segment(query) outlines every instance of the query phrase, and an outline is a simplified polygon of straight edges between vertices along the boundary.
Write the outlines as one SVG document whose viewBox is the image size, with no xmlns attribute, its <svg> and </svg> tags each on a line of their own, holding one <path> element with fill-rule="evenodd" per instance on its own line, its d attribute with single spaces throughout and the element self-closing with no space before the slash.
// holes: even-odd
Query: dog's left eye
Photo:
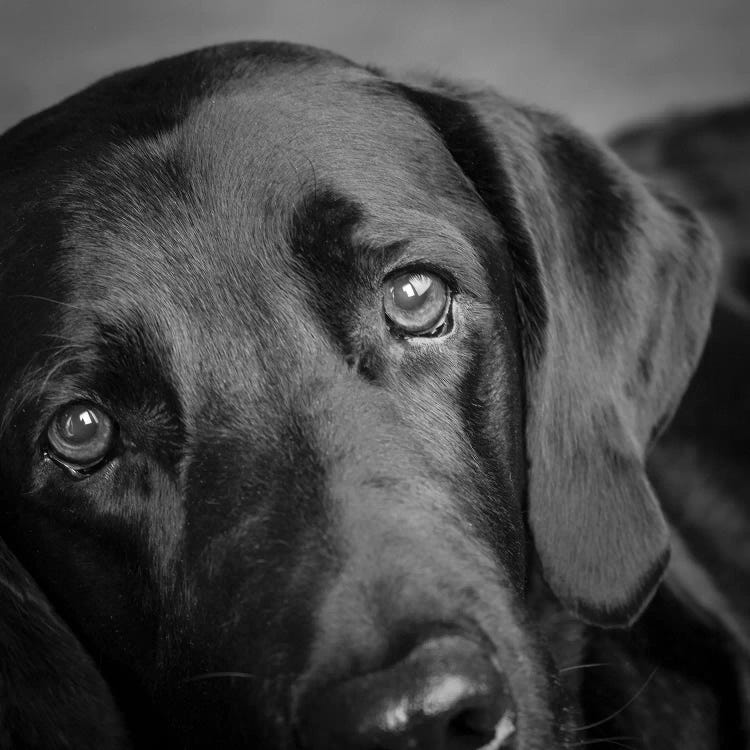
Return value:
<svg viewBox="0 0 750 750">
<path fill-rule="evenodd" d="M 47 429 L 47 439 L 48 443 L 47 454 L 51 459 L 72 471 L 83 472 L 96 468 L 112 451 L 116 431 L 114 422 L 102 409 L 88 402 L 78 402 L 63 407 L 57 411 Z"/>
<path fill-rule="evenodd" d="M 393 331 L 401 336 L 437 336 L 444 332 L 447 327 L 451 303 L 451 294 L 446 282 L 435 273 L 424 271 L 400 273 L 386 282 L 384 290 L 384 312 Z"/>
</svg>

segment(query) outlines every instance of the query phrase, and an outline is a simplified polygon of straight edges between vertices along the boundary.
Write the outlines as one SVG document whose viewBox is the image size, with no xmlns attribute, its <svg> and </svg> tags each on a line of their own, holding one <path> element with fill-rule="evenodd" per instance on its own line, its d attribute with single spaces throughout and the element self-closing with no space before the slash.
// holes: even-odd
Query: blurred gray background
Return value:
<svg viewBox="0 0 750 750">
<path fill-rule="evenodd" d="M 0 0 L 0 130 L 113 71 L 199 46 L 240 39 L 285 39 L 327 47 L 359 61 L 422 69 L 463 78 L 487 81 L 509 94 L 567 113 L 575 122 L 600 135 L 614 126 L 676 108 L 681 109 L 750 95 L 750 0 L 214 0 L 200 3 L 181 0 Z"/>
</svg>

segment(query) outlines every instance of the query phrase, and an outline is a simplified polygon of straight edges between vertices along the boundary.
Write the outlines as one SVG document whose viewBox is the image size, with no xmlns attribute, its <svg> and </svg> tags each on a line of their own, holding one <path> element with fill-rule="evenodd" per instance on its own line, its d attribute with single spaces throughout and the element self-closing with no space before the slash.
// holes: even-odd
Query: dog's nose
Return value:
<svg viewBox="0 0 750 750">
<path fill-rule="evenodd" d="M 386 669 L 356 677 L 309 696 L 300 704 L 300 739 L 305 750 L 497 750 L 507 747 L 514 730 L 514 714 L 507 685 L 487 651 L 474 642 L 460 636 L 447 636 L 428 641 L 415 648 L 406 658 Z"/>
</svg>

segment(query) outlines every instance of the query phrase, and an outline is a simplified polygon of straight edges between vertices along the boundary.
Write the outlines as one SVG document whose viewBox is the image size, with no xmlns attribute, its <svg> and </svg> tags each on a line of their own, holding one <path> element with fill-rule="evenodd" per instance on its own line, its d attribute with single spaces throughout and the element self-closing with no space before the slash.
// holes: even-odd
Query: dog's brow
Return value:
<svg viewBox="0 0 750 750">
<path fill-rule="evenodd" d="M 486 275 L 475 248 L 456 228 L 437 218 L 418 212 L 403 211 L 399 221 L 388 227 L 378 226 L 360 204 L 325 187 L 307 196 L 295 208 L 289 234 L 291 250 L 301 258 L 313 277 L 320 276 L 323 280 L 330 279 L 332 265 L 338 269 L 338 277 L 358 277 L 374 284 L 385 275 L 402 266 L 426 266 L 445 273 L 464 291 L 479 296 L 486 287 Z"/>
<path fill-rule="evenodd" d="M 103 399 L 122 400 L 125 393 L 129 401 L 144 404 L 165 404 L 179 417 L 179 404 L 174 383 L 170 381 L 168 365 L 171 359 L 167 345 L 144 322 L 140 315 L 96 316 L 94 325 L 82 325 L 75 335 L 58 335 L 43 361 L 30 374 L 25 386 L 29 392 L 46 401 L 55 402 L 79 391 L 83 394 L 95 392 Z"/>
</svg>

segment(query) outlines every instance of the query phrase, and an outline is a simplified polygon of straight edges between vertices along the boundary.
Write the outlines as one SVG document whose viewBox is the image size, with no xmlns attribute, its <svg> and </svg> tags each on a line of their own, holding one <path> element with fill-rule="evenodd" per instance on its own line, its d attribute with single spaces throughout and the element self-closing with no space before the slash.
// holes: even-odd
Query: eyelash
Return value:
<svg viewBox="0 0 750 750">
<path fill-rule="evenodd" d="M 432 274 L 441 278 L 454 295 L 463 291 L 457 277 L 452 270 L 443 266 L 437 264 L 432 260 L 428 258 L 422 259 L 411 259 L 404 265 L 393 266 L 387 269 L 382 278 L 382 283 L 386 283 L 397 276 L 405 274 L 414 274 L 425 273 Z"/>
</svg>

